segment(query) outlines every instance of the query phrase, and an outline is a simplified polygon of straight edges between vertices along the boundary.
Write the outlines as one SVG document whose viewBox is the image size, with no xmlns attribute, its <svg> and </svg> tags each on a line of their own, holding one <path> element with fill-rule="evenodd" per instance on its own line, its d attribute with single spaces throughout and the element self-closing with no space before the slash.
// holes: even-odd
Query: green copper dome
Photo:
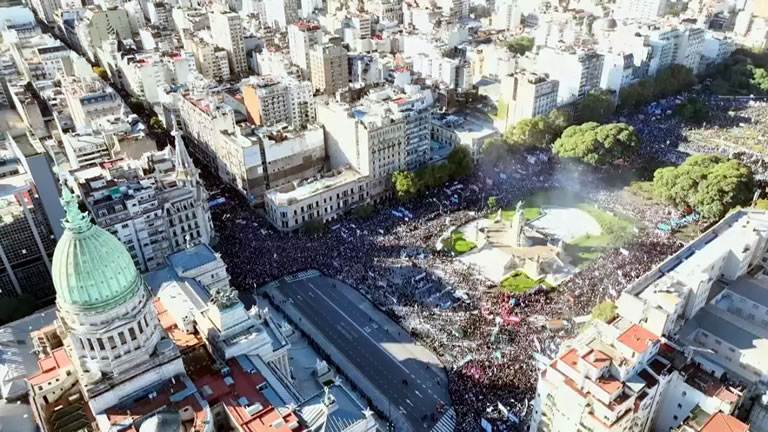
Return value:
<svg viewBox="0 0 768 432">
<path fill-rule="evenodd" d="M 66 217 L 62 220 L 65 231 L 56 246 L 52 266 L 53 280 L 57 296 L 57 303 L 66 308 L 81 310 L 103 310 L 122 303 L 133 296 L 141 285 L 140 276 L 129 253 L 118 239 L 103 229 L 91 223 L 90 216 L 81 212 L 78 207 L 77 200 L 66 186 L 62 186 L 62 203 L 66 211 Z"/>
</svg>

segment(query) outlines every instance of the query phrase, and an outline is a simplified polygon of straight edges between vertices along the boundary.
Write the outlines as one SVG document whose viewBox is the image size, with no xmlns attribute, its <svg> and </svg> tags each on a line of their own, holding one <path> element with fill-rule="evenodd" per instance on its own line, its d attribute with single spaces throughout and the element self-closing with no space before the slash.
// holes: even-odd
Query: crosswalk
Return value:
<svg viewBox="0 0 768 432">
<path fill-rule="evenodd" d="M 440 419 L 435 425 L 430 432 L 453 432 L 455 428 L 456 424 L 456 418 L 454 409 L 451 406 L 443 415 Z"/>
<path fill-rule="evenodd" d="M 293 282 L 306 279 L 313 277 L 319 276 L 322 274 L 316 270 L 306 270 L 301 272 L 289 275 L 284 278 L 286 282 Z"/>
</svg>

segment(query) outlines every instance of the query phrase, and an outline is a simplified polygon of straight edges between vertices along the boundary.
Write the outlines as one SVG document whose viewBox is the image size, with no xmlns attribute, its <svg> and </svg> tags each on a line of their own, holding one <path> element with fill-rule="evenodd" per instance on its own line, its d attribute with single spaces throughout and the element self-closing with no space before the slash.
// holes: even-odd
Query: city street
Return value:
<svg viewBox="0 0 768 432">
<path fill-rule="evenodd" d="M 391 322 L 383 323 L 379 322 L 382 316 L 375 319 L 347 297 L 340 287 L 335 287 L 336 281 L 322 276 L 317 276 L 306 279 L 289 282 L 283 280 L 268 289 L 280 308 L 289 312 L 293 309 L 300 314 L 300 324 L 305 321 L 323 334 L 336 350 L 340 353 L 369 380 L 371 384 L 389 400 L 392 410 L 398 410 L 407 420 L 414 430 L 428 430 L 435 424 L 431 419 L 432 414 L 439 418 L 436 408 L 439 400 L 445 403 L 450 401 L 442 367 L 434 356 L 423 354 L 427 351 L 416 344 L 404 330 Z"/>
</svg>

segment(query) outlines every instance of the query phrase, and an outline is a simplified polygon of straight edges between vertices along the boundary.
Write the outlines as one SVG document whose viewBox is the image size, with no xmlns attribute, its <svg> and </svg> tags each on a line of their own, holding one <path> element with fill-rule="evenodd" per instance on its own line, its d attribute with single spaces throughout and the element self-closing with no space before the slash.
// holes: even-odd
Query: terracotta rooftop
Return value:
<svg viewBox="0 0 768 432">
<path fill-rule="evenodd" d="M 749 426 L 730 415 L 725 414 L 721 412 L 717 412 L 706 422 L 699 432 L 745 432 L 749 430 Z"/>
<path fill-rule="evenodd" d="M 594 367 L 599 369 L 607 366 L 611 364 L 611 359 L 608 355 L 603 352 L 599 350 L 591 349 L 581 358 L 585 361 Z"/>
<path fill-rule="evenodd" d="M 660 338 L 643 327 L 636 324 L 634 324 L 618 337 L 617 340 L 639 354 L 644 353 L 651 344 Z"/>
<path fill-rule="evenodd" d="M 560 360 L 574 370 L 578 371 L 578 363 L 579 357 L 576 349 L 571 349 L 560 357 Z"/>
<path fill-rule="evenodd" d="M 59 375 L 61 369 L 71 367 L 72 364 L 64 348 L 58 348 L 52 352 L 51 356 L 42 359 L 38 361 L 40 372 L 36 375 L 29 377 L 28 380 L 32 385 L 37 385 L 42 384 Z"/>
<path fill-rule="evenodd" d="M 159 321 L 168 335 L 175 344 L 183 351 L 203 344 L 203 339 L 196 333 L 187 333 L 178 328 L 173 318 L 162 303 L 159 298 L 155 297 L 153 301 L 154 306 L 157 312 Z"/>
<path fill-rule="evenodd" d="M 594 381 L 596 385 L 606 392 L 612 394 L 621 389 L 623 385 L 621 381 L 611 376 L 603 378 L 601 377 Z"/>
</svg>

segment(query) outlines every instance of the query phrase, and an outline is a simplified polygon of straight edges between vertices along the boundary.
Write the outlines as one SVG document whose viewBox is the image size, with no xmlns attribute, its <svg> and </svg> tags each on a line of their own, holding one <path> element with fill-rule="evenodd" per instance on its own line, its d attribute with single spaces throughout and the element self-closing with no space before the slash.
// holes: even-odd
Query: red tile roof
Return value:
<svg viewBox="0 0 768 432">
<path fill-rule="evenodd" d="M 643 327 L 636 324 L 634 324 L 618 337 L 618 341 L 624 344 L 637 353 L 641 354 L 645 352 L 651 343 L 659 339 L 660 338 Z"/>
<path fill-rule="evenodd" d="M 725 414 L 721 412 L 717 412 L 708 420 L 700 430 L 700 432 L 746 432 L 749 430 L 749 426 L 730 415 Z"/>
<path fill-rule="evenodd" d="M 36 375 L 29 377 L 28 380 L 31 384 L 36 385 L 42 384 L 59 375 L 61 369 L 71 367 L 72 364 L 64 348 L 58 348 L 52 352 L 51 356 L 42 359 L 38 361 L 40 372 Z"/>
</svg>

